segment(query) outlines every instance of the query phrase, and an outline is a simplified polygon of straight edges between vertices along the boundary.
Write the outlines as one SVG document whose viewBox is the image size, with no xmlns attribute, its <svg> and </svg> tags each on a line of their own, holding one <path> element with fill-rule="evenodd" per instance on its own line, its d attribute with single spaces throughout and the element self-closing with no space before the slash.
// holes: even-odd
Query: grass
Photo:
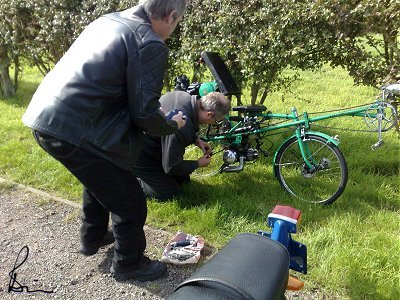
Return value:
<svg viewBox="0 0 400 300">
<path fill-rule="evenodd" d="M 202 179 L 194 179 L 185 188 L 187 197 L 166 202 L 149 201 L 148 223 L 172 232 L 179 230 L 203 236 L 211 246 L 221 247 L 238 232 L 256 232 L 260 229 L 267 230 L 266 217 L 276 204 L 291 205 L 303 212 L 301 231 L 293 237 L 308 246 L 308 275 L 301 276 L 306 282 L 305 290 L 320 289 L 327 298 L 334 297 L 341 299 L 399 299 L 400 242 L 399 143 L 398 137 L 394 131 L 384 134 L 385 145 L 374 152 L 370 150 L 370 145 L 376 142 L 376 134 L 323 128 L 322 131 L 332 135 L 340 134 L 340 148 L 344 154 L 349 168 L 349 181 L 344 194 L 331 206 L 319 206 L 297 201 L 283 192 L 273 175 L 271 162 L 274 152 L 283 139 L 280 135 L 271 138 L 271 156 L 248 166 L 240 173 L 228 173 Z M 41 79 L 35 70 L 26 69 L 16 96 L 10 99 L 0 99 L 0 176 L 53 193 L 76 202 L 80 201 L 81 186 L 63 167 L 43 152 L 35 143 L 28 128 L 24 127 L 20 120 L 28 102 Z M 354 86 L 351 78 L 341 69 L 334 69 L 326 66 L 317 72 L 301 72 L 301 80 L 292 87 L 291 93 L 282 91 L 272 94 L 266 101 L 269 110 L 276 112 L 288 112 L 293 105 L 300 111 L 324 111 L 372 102 L 379 91 L 363 86 Z M 327 126 L 361 130 L 366 129 L 361 118 L 339 118 L 322 124 Z"/>
</svg>

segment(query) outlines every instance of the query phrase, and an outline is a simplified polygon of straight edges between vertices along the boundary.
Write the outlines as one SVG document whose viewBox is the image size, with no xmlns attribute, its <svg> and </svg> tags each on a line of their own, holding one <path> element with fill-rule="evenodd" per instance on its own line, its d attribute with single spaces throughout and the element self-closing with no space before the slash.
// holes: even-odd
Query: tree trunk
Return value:
<svg viewBox="0 0 400 300">
<path fill-rule="evenodd" d="M 265 88 L 262 96 L 259 103 L 261 105 L 263 105 L 269 92 L 270 92 L 269 87 L 271 85 L 267 85 L 269 86 Z"/>
<path fill-rule="evenodd" d="M 259 88 L 260 88 L 258 84 L 253 81 L 253 82 L 251 86 L 251 105 L 255 105 L 256 103 L 259 90 Z"/>
<path fill-rule="evenodd" d="M 10 97 L 15 95 L 15 88 L 10 78 L 9 73 L 9 67 L 7 62 L 7 58 L 4 54 L 0 52 L 0 85 L 2 96 L 6 97 Z"/>
</svg>

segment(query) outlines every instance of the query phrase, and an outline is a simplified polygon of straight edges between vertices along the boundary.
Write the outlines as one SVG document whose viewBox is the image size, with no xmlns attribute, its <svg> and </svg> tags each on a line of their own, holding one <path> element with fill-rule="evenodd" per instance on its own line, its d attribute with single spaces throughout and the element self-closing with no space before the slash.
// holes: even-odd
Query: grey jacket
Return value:
<svg viewBox="0 0 400 300">
<path fill-rule="evenodd" d="M 135 163 L 141 148 L 144 132 L 158 136 L 175 133 L 177 126 L 176 122 L 169 120 L 159 111 L 160 105 L 159 100 L 166 68 L 168 50 L 162 39 L 153 31 L 147 15 L 140 5 L 127 10 L 103 16 L 89 24 L 53 69 L 45 77 L 35 93 L 22 119 L 27 126 L 44 133 L 58 138 L 83 148 L 125 169 L 130 169 Z"/>
<path fill-rule="evenodd" d="M 197 160 L 184 160 L 185 147 L 193 144 L 197 138 L 197 134 L 199 130 L 198 111 L 197 100 L 195 95 L 191 95 L 182 91 L 175 91 L 163 95 L 160 99 L 161 106 L 165 111 L 169 111 L 175 108 L 181 110 L 186 117 L 186 121 L 185 126 L 180 129 L 174 134 L 161 137 L 157 137 L 146 134 L 142 151 L 137 165 L 139 168 L 151 164 L 161 166 L 167 175 L 178 176 L 188 175 L 198 168 L 198 164 Z"/>
</svg>

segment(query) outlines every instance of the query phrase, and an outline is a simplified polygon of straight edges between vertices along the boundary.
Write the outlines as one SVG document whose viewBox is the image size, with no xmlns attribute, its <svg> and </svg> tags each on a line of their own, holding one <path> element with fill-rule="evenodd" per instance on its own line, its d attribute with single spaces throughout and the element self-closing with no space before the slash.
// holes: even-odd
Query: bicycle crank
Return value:
<svg viewBox="0 0 400 300">
<path fill-rule="evenodd" d="M 398 118 L 396 110 L 391 104 L 383 102 L 379 102 L 371 105 L 367 108 L 364 114 L 364 119 L 367 127 L 375 131 L 379 132 L 384 132 L 392 128 L 398 122 Z"/>
</svg>

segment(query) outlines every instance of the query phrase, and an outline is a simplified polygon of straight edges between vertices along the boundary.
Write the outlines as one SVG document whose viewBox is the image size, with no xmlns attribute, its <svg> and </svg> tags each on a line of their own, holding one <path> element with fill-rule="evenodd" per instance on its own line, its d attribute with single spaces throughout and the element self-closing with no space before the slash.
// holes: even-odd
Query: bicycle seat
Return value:
<svg viewBox="0 0 400 300">
<path fill-rule="evenodd" d="M 288 251 L 283 245 L 276 241 L 259 235 L 247 233 L 241 233 L 232 238 L 226 245 L 209 260 L 188 278 L 177 287 L 172 295 L 167 298 L 169 300 L 219 300 L 242 299 L 283 299 L 288 281 L 290 258 Z"/>
<path fill-rule="evenodd" d="M 265 110 L 268 108 L 263 105 L 250 105 L 248 106 L 236 106 L 232 108 L 233 111 L 237 111 L 241 113 L 245 113 L 250 112 L 254 113 L 266 111 Z"/>
<path fill-rule="evenodd" d="M 383 88 L 387 91 L 391 93 L 395 96 L 400 96 L 400 84 L 390 84 Z"/>
</svg>

